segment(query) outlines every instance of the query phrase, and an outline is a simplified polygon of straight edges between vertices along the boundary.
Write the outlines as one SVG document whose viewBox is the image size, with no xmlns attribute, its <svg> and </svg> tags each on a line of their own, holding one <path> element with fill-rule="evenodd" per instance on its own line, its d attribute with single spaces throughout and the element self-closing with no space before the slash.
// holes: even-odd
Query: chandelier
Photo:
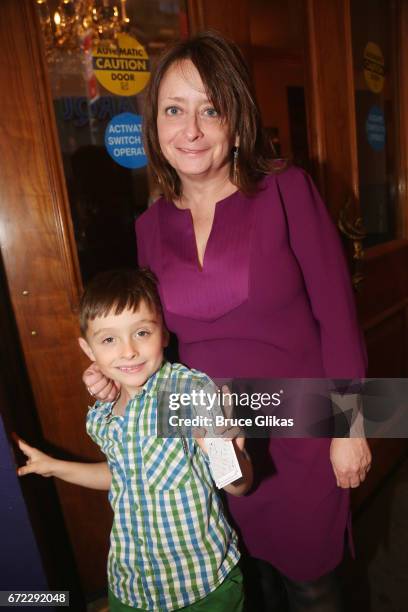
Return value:
<svg viewBox="0 0 408 612">
<path fill-rule="evenodd" d="M 126 0 L 117 1 L 113 0 L 36 0 L 38 7 L 39 17 L 44 39 L 47 55 L 50 56 L 59 50 L 71 53 L 78 50 L 82 45 L 86 38 L 93 46 L 102 42 L 114 45 L 118 34 L 127 31 L 129 26 L 129 19 L 126 13 Z"/>
</svg>

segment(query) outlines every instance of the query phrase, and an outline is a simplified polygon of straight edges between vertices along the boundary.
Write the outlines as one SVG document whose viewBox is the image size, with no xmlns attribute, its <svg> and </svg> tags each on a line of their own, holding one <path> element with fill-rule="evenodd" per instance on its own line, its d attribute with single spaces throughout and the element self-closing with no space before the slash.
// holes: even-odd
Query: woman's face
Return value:
<svg viewBox="0 0 408 612">
<path fill-rule="evenodd" d="M 169 163 L 177 172 L 181 180 L 188 178 L 211 178 L 224 175 L 228 177 L 230 158 L 230 152 L 232 144 L 227 123 L 223 122 L 214 108 L 207 98 L 201 77 L 193 64 L 189 59 L 170 66 L 163 78 L 159 89 L 158 102 L 157 126 L 160 145 L 163 154 Z"/>
</svg>

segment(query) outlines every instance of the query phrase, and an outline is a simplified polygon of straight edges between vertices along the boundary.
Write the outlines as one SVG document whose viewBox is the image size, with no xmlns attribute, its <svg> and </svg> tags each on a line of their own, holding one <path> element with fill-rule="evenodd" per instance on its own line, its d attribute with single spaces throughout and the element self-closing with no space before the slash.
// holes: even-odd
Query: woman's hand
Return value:
<svg viewBox="0 0 408 612">
<path fill-rule="evenodd" d="M 371 465 L 371 452 L 365 438 L 333 438 L 331 443 L 330 452 L 330 457 L 334 473 L 337 481 L 337 485 L 342 488 L 356 488 L 363 482 Z"/>
<path fill-rule="evenodd" d="M 97 365 L 94 363 L 89 367 L 87 368 L 83 374 L 83 381 L 87 388 L 87 389 L 91 396 L 98 400 L 106 402 L 111 402 L 117 399 L 120 393 L 120 385 L 110 379 L 106 378 Z"/>
</svg>

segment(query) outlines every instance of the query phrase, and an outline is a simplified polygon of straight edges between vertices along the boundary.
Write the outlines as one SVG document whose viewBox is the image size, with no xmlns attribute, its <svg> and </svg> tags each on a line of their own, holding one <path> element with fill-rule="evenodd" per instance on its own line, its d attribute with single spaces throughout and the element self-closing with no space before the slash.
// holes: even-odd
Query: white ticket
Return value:
<svg viewBox="0 0 408 612">
<path fill-rule="evenodd" d="M 232 441 L 221 438 L 208 438 L 204 438 L 208 454 L 210 465 L 210 469 L 217 488 L 222 488 L 240 478 L 242 474 Z"/>
</svg>

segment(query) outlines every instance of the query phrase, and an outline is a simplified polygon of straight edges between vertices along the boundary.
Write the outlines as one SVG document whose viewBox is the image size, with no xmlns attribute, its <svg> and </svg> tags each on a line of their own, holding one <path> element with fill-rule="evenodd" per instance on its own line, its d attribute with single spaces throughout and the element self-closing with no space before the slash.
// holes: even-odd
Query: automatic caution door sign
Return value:
<svg viewBox="0 0 408 612">
<path fill-rule="evenodd" d="M 385 69 L 385 64 L 383 54 L 381 48 L 376 43 L 368 42 L 364 51 L 364 74 L 366 82 L 370 90 L 375 93 L 380 93 L 384 87 Z"/>
<path fill-rule="evenodd" d="M 94 49 L 92 54 L 93 62 L 93 68 L 96 78 L 103 87 L 112 93 L 122 96 L 132 96 L 137 94 L 144 89 L 150 77 L 149 64 L 148 56 L 143 46 L 134 38 L 126 34 L 118 34 L 117 40 L 118 44 L 114 47 L 105 44 L 98 44 Z"/>
</svg>

